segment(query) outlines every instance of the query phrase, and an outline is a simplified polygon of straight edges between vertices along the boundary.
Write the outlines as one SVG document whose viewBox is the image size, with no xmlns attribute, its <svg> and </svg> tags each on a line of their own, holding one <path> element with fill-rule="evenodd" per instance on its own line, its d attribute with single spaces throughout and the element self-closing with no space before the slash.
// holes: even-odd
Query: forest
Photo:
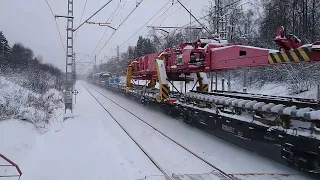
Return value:
<svg viewBox="0 0 320 180">
<path fill-rule="evenodd" d="M 16 43 L 11 47 L 9 46 L 8 41 L 1 30 L 0 32 L 0 40 L 1 44 L 0 57 L 0 75 L 5 76 L 9 76 L 20 77 L 27 80 L 22 82 L 22 86 L 27 88 L 38 93 L 44 93 L 51 88 L 62 90 L 63 76 L 64 75 L 60 69 L 50 64 L 43 63 L 43 58 L 40 56 L 35 56 L 33 51 L 29 48 L 20 43 Z"/>
<path fill-rule="evenodd" d="M 275 34 L 276 28 L 282 26 L 285 28 L 287 34 L 295 34 L 305 45 L 320 40 L 320 1 L 316 0 L 253 0 L 249 1 L 239 0 L 210 0 L 210 6 L 203 8 L 203 16 L 197 18 L 205 28 L 199 29 L 200 25 L 196 20 L 192 21 L 191 25 L 187 24 L 183 27 L 189 26 L 194 29 L 187 29 L 183 28 L 175 29 L 169 32 L 164 32 L 150 29 L 147 35 L 139 37 L 135 46 L 129 46 L 125 52 L 120 53 L 120 57 L 110 57 L 107 63 L 101 64 L 93 68 L 99 71 L 107 71 L 115 73 L 124 73 L 128 61 L 138 57 L 144 55 L 170 47 L 172 47 L 180 43 L 193 41 L 203 37 L 218 36 L 223 39 L 227 39 L 230 42 L 239 42 L 248 40 L 250 42 L 245 44 L 264 48 L 279 49 L 273 41 Z M 319 76 L 319 65 L 315 64 L 294 64 L 285 66 L 269 67 L 247 68 L 247 76 L 249 85 L 255 83 L 263 84 L 266 82 L 282 82 L 286 83 L 294 89 L 297 86 L 306 90 L 310 88 L 314 81 L 320 81 Z M 233 78 L 241 77 L 243 73 L 243 69 L 239 70 L 232 70 L 231 74 Z M 218 75 L 224 77 L 227 73 L 222 73 Z M 228 32 L 223 34 L 223 31 Z M 303 85 L 300 84 L 303 80 Z M 226 22 L 224 24 L 219 22 Z"/>
<path fill-rule="evenodd" d="M 62 107 L 62 95 L 64 74 L 61 70 L 54 66 L 43 62 L 43 58 L 40 56 L 36 56 L 32 50 L 21 43 L 14 43 L 11 48 L 3 32 L 0 31 L 0 86 L 0 121 L 10 119 L 19 119 L 34 124 L 36 128 L 44 127 L 44 123 L 48 123 L 51 118 L 54 117 L 55 110 Z"/>
</svg>

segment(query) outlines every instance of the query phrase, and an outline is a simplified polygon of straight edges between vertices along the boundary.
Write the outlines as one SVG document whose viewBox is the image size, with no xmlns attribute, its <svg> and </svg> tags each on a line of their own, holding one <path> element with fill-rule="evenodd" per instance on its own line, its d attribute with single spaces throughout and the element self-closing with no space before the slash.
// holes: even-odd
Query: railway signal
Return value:
<svg viewBox="0 0 320 180">
<path fill-rule="evenodd" d="M 75 89 L 72 91 L 72 93 L 75 97 L 75 104 L 76 102 L 76 97 L 79 92 Z"/>
<path fill-rule="evenodd" d="M 77 95 L 79 93 L 75 88 L 72 92 L 72 94 Z"/>
</svg>

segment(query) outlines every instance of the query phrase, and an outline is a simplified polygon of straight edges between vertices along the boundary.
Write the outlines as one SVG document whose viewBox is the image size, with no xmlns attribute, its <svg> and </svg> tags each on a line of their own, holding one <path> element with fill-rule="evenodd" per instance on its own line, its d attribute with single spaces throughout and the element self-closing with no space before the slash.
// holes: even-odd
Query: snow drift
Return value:
<svg viewBox="0 0 320 180">
<path fill-rule="evenodd" d="M 22 82 L 18 83 L 11 81 L 10 77 L 0 77 L 0 120 L 11 119 L 18 119 L 36 124 L 43 122 L 48 122 L 53 115 L 55 110 L 62 107 L 62 94 L 57 90 L 52 88 L 44 93 L 38 93 L 18 84 L 23 83 L 23 78 L 19 80 Z"/>
</svg>

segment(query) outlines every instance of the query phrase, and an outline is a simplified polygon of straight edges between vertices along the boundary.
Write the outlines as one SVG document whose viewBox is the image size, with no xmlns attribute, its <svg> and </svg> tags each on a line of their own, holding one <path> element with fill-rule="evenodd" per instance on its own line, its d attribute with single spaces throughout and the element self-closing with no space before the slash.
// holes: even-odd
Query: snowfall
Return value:
<svg viewBox="0 0 320 180">
<path fill-rule="evenodd" d="M 94 88 L 144 120 L 162 132 L 226 173 L 243 180 L 260 179 L 292 179 L 299 180 L 312 179 L 302 173 L 224 141 L 199 129 L 185 124 L 162 113 L 143 106 L 120 95 L 83 81 L 78 81 L 75 88 L 80 92 L 77 96 L 72 117 L 64 120 L 64 112 L 61 108 L 56 111 L 51 121 L 40 130 L 30 123 L 19 120 L 11 119 L 0 121 L 0 152 L 19 166 L 22 172 L 21 180 L 83 180 L 102 180 L 117 179 L 121 180 L 154 179 L 161 180 L 166 178 L 162 173 L 139 148 L 124 131 L 106 111 L 106 108 L 112 115 L 155 161 L 164 171 L 175 179 L 199 179 L 203 180 L 210 179 L 220 179 L 213 173 L 214 169 L 185 150 L 167 139 L 159 133 L 116 105 L 93 89 Z M 17 174 L 14 167 L 7 166 L 0 166 L 0 176 Z M 6 165 L 5 160 L 0 160 L 0 165 Z M 8 178 L 4 179 L 19 179 L 16 177 Z M 97 102 L 95 98 L 99 100 L 102 106 Z"/>
</svg>

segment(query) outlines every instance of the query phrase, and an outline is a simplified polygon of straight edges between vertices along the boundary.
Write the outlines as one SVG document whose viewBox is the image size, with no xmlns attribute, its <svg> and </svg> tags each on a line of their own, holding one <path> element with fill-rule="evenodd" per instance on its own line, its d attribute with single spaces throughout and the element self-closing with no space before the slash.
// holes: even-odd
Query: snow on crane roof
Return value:
<svg viewBox="0 0 320 180">
<path fill-rule="evenodd" d="M 209 49 L 212 51 L 216 51 L 229 48 L 237 46 L 239 47 L 252 48 L 250 49 L 265 50 L 270 52 L 268 53 L 272 53 L 279 52 L 278 50 L 263 48 L 251 46 L 235 45 L 229 45 L 231 46 L 226 46 L 214 48 Z"/>
<path fill-rule="evenodd" d="M 194 49 L 194 47 L 190 45 L 188 45 L 184 47 L 184 50 L 187 50 Z"/>
<path fill-rule="evenodd" d="M 203 43 L 212 43 L 227 44 L 228 42 L 228 41 L 223 39 L 223 40 L 209 39 L 200 39 L 200 42 Z"/>
<path fill-rule="evenodd" d="M 216 51 L 229 48 L 234 47 L 232 46 L 226 46 L 222 47 L 212 48 L 209 50 L 213 51 Z"/>
<path fill-rule="evenodd" d="M 299 48 L 306 47 L 311 47 L 313 45 L 311 44 L 305 44 L 303 45 Z"/>
<path fill-rule="evenodd" d="M 268 50 L 270 54 L 271 53 L 279 52 L 279 50 L 271 49 L 264 48 L 251 46 L 237 45 L 235 46 L 239 46 L 253 49 L 264 50 Z"/>
</svg>

